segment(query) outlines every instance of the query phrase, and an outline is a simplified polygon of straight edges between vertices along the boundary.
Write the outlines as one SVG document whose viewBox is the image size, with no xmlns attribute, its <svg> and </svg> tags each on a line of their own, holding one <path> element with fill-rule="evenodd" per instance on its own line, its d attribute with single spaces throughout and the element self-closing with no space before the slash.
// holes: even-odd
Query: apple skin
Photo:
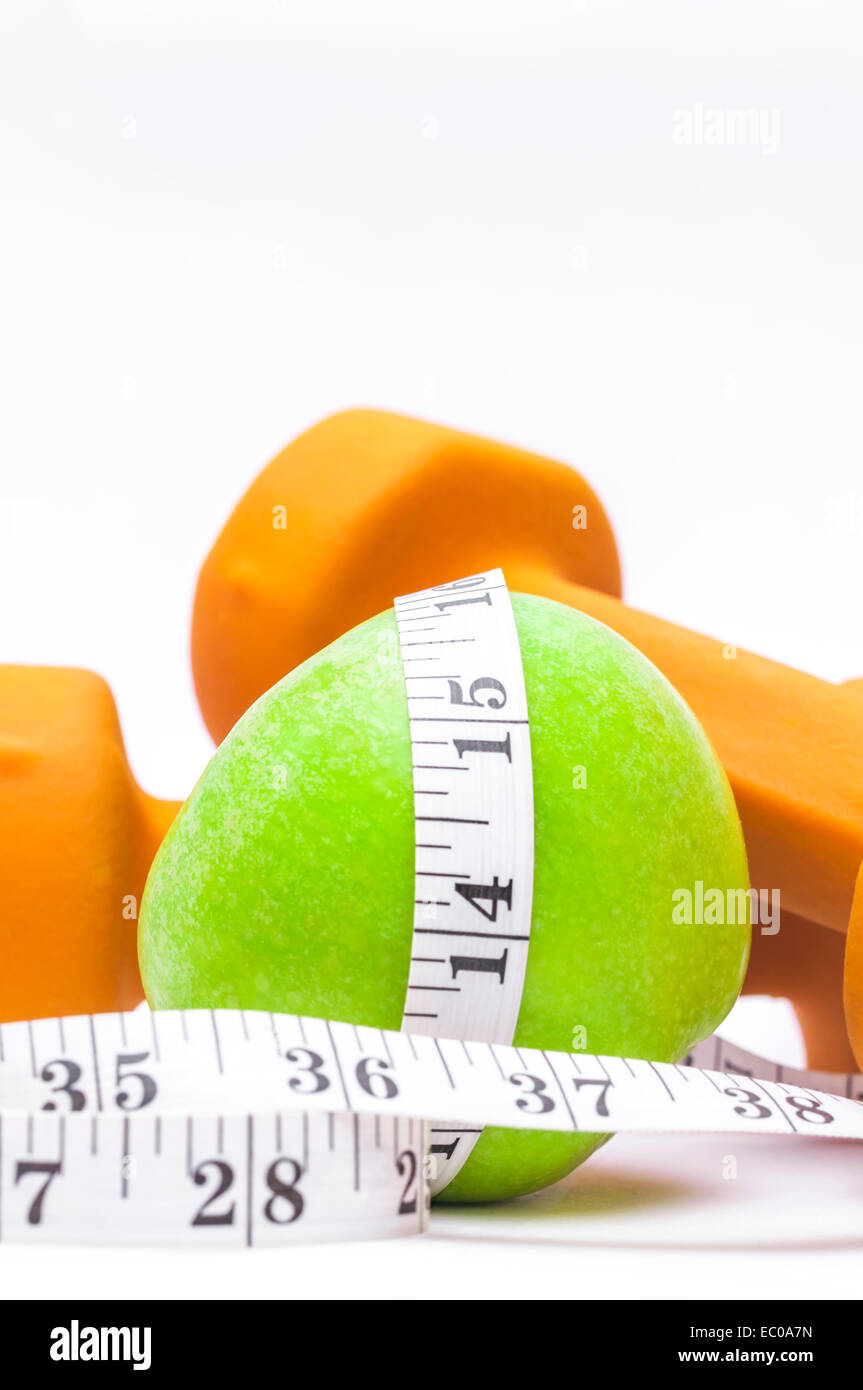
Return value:
<svg viewBox="0 0 863 1390">
<path fill-rule="evenodd" d="M 223 742 L 172 826 L 152 867 L 140 911 L 139 956 L 147 998 L 154 1008 L 224 1007 L 301 1013 L 396 1030 L 401 1026 L 412 941 L 414 862 L 411 750 L 404 682 L 394 613 L 390 610 L 358 626 L 292 672 L 256 702 Z M 749 954 L 749 925 L 675 925 L 672 892 L 702 880 L 706 887 L 747 889 L 748 873 L 741 829 L 728 781 L 694 715 L 664 677 L 624 639 L 571 607 L 537 597 L 512 594 L 531 720 L 535 813 L 535 871 L 531 942 L 515 1044 L 572 1051 L 574 1028 L 584 1028 L 588 1052 L 675 1062 L 719 1024 L 739 994 Z M 603 1135 L 542 1133 L 488 1128 L 441 1200 L 498 1200 L 534 1191 L 564 1176 L 603 1142 Z"/>
</svg>

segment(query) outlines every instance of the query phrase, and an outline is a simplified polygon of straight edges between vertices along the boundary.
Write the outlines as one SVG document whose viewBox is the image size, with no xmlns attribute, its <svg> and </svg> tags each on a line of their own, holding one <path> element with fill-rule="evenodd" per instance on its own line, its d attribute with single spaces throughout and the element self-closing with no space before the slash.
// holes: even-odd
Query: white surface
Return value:
<svg viewBox="0 0 863 1390">
<path fill-rule="evenodd" d="M 614 3 L 610 0 L 389 3 L 141 1 L 31 4 L 10 0 L 0 8 L 0 500 L 1 659 L 93 665 L 116 690 L 134 770 L 151 791 L 183 795 L 209 755 L 187 668 L 188 616 L 196 568 L 239 492 L 276 449 L 317 417 L 353 403 L 422 414 L 571 459 L 599 489 L 617 529 L 631 602 L 833 679 L 862 675 L 860 554 L 863 537 L 861 381 L 861 19 L 856 2 Z M 371 1270 L 395 1292 L 511 1290 L 514 1271 L 534 1289 L 557 1293 L 840 1292 L 863 1241 L 852 1197 L 857 1152 L 839 1151 L 843 1188 L 823 1151 L 768 1145 L 734 1183 L 717 1186 L 715 1143 L 617 1140 L 590 1164 L 572 1191 L 603 1191 L 603 1173 L 625 1172 L 626 1201 L 598 1198 L 601 1215 L 547 1214 L 554 1195 L 502 1211 L 438 1219 L 435 1240 L 279 1258 L 280 1291 L 331 1292 L 360 1293 Z M 271 1258 L 187 1265 L 187 1256 L 2 1250 L 0 1278 L 13 1292 L 151 1292 L 271 1292 Z M 779 146 L 675 144 L 675 113 L 698 107 L 779 112 Z M 834 1234 L 793 1244 L 790 1223 Z M 589 1243 L 590 1265 L 570 1256 Z"/>
<path fill-rule="evenodd" d="M 128 1248 L 8 1246 L 0 1250 L 0 1298 L 147 1298 L 426 1299 L 444 1296 L 459 1299 L 512 1298 L 515 1279 L 520 1298 L 814 1298 L 859 1298 L 863 1292 L 860 1253 L 863 1242 L 863 1171 L 859 1146 L 838 1142 L 715 1138 L 693 1140 L 621 1135 L 575 1175 L 543 1193 L 505 1206 L 433 1211 L 429 1235 L 404 1240 L 249 1251 Z M 737 1160 L 737 1178 L 722 1176 L 732 1170 L 729 1160 Z"/>
</svg>

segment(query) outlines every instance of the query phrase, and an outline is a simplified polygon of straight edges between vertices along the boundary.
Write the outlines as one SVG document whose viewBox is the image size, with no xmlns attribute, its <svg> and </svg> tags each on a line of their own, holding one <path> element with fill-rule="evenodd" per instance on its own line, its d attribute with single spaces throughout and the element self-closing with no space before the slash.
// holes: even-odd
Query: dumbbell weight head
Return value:
<svg viewBox="0 0 863 1390">
<path fill-rule="evenodd" d="M 148 796 L 135 784 L 126 759 L 114 701 L 106 682 L 87 670 L 2 665 L 0 669 L 0 823 L 4 828 L 0 869 L 0 1021 L 124 1009 L 134 1006 L 144 997 L 137 968 L 136 937 L 138 907 L 151 859 L 178 806 Z"/>
<path fill-rule="evenodd" d="M 450 575 L 469 574 L 501 566 L 512 588 L 523 560 L 567 580 L 619 595 L 620 569 L 612 530 L 595 492 L 573 469 L 531 453 L 449 429 L 382 412 L 356 409 L 327 418 L 296 439 L 263 470 L 240 500 L 200 570 L 192 623 L 192 661 L 197 693 L 206 724 L 218 743 L 253 701 L 290 670 L 360 622 L 388 608 L 396 594 L 415 591 Z"/>
</svg>

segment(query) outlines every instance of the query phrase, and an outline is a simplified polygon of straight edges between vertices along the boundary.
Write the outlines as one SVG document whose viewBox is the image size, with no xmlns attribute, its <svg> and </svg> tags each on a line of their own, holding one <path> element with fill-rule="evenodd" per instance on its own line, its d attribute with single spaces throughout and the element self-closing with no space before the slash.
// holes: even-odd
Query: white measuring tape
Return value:
<svg viewBox="0 0 863 1390">
<path fill-rule="evenodd" d="M 533 891 L 534 824 L 532 764 L 527 703 L 518 637 L 503 572 L 499 569 L 395 599 L 409 713 L 415 808 L 415 904 L 412 953 L 402 1027 L 415 1033 L 509 1043 L 515 1032 L 528 957 Z M 480 1135 L 475 1124 L 466 1129 L 438 1119 L 433 1124 L 431 1191 L 436 1196 L 463 1166 Z"/>
<path fill-rule="evenodd" d="M 711 1039 L 723 1070 L 443 1039 L 294 1016 L 224 1010 L 138 1012 L 7 1024 L 1 1028 L 0 1235 L 3 1239 L 257 1244 L 417 1234 L 427 1225 L 426 1124 L 417 1115 L 447 1114 L 455 1126 L 495 1125 L 534 1130 L 762 1133 L 863 1139 L 863 1076 L 848 1077 L 845 1097 L 812 1090 L 809 1075 L 773 1067 L 773 1078 L 747 1076 L 748 1055 Z"/>
<path fill-rule="evenodd" d="M 296 1016 L 229 1010 L 114 1014 L 0 1024 L 0 1239 L 253 1245 L 416 1234 L 426 1227 L 429 1190 L 440 1190 L 462 1166 L 483 1125 L 570 1132 L 656 1131 L 791 1134 L 863 1139 L 863 1076 L 836 1076 L 781 1067 L 713 1037 L 678 1065 L 512 1046 L 528 952 L 532 893 L 533 821 L 529 725 L 517 636 L 503 576 L 497 571 L 396 600 L 396 611 L 408 690 L 417 831 L 414 936 L 402 1033 Z"/>
</svg>

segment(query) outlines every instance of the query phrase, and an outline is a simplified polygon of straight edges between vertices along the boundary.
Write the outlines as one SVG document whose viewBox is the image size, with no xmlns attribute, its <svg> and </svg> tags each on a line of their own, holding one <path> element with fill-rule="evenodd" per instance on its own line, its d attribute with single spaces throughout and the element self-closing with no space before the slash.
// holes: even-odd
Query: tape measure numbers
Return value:
<svg viewBox="0 0 863 1390">
<path fill-rule="evenodd" d="M 159 1243 L 273 1245 L 295 1238 L 321 1240 L 416 1234 L 426 1226 L 428 1202 L 424 1169 L 428 1138 L 426 1123 L 397 1110 L 367 1115 L 347 1104 L 339 1069 L 350 1069 L 350 1086 L 382 1102 L 392 1091 L 385 1049 L 362 1050 L 356 1031 L 334 1047 L 327 1026 L 238 1011 L 145 1012 L 7 1024 L 0 1027 L 0 1239 Z"/>
<path fill-rule="evenodd" d="M 848 1078 L 846 1097 L 814 1091 L 805 1075 L 788 1071 L 769 1081 L 744 1074 L 749 1055 L 713 1040 L 726 1070 L 557 1052 L 364 1028 L 341 1022 L 232 1010 L 136 1012 L 1 1026 L 0 1239 L 266 1245 L 293 1241 L 417 1235 L 427 1223 L 425 1161 L 428 1127 L 417 1115 L 447 1114 L 455 1126 L 494 1125 L 533 1130 L 763 1133 L 863 1139 L 863 1077 Z"/>
<path fill-rule="evenodd" d="M 402 1027 L 414 1033 L 497 1042 L 511 1042 L 516 1027 L 528 956 L 532 910 L 534 829 L 532 763 L 527 703 L 519 644 L 510 599 L 501 569 L 395 599 L 395 607 L 406 686 L 412 754 L 416 836 L 413 943 Z M 459 1128 L 442 1119 L 433 1124 L 431 1182 L 433 1195 L 441 1191 L 462 1167 L 479 1137 L 477 1127 Z"/>
</svg>

